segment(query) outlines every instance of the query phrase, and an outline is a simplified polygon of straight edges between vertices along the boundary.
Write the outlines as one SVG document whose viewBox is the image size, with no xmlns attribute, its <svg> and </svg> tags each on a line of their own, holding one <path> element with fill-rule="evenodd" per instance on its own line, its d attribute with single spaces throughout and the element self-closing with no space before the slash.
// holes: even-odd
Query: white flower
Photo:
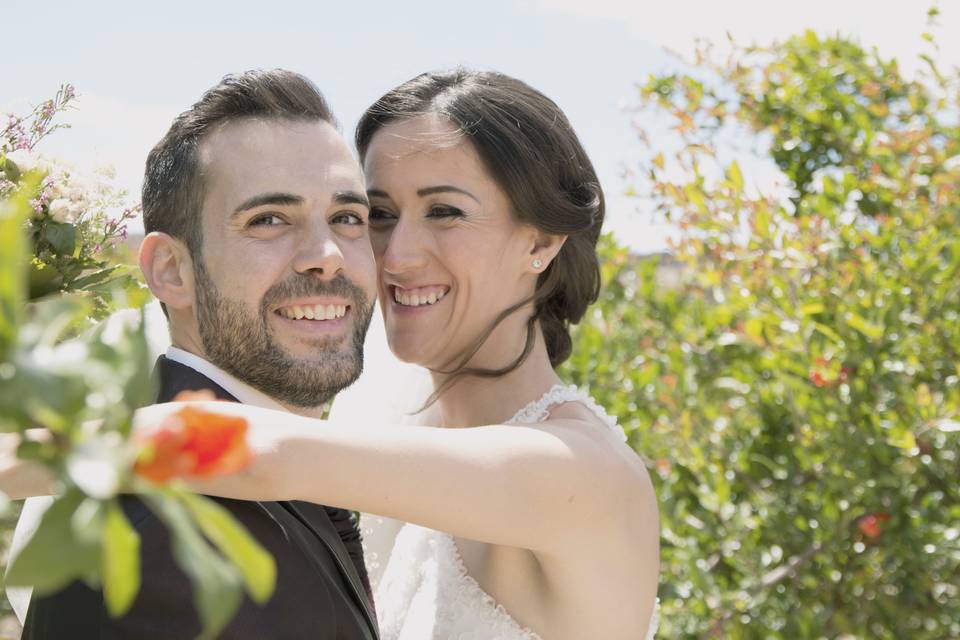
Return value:
<svg viewBox="0 0 960 640">
<path fill-rule="evenodd" d="M 39 157 L 30 151 L 24 149 L 20 149 L 6 153 L 6 158 L 13 162 L 22 173 L 26 173 L 38 167 L 39 161 Z"/>
<path fill-rule="evenodd" d="M 68 199 L 64 198 L 57 198 L 49 203 L 49 215 L 56 221 L 62 223 L 73 223 L 76 219 L 76 209 Z"/>
<path fill-rule="evenodd" d="M 112 165 L 104 165 L 97 168 L 93 173 L 98 177 L 104 179 L 107 181 L 112 181 L 116 179 L 116 168 Z M 109 188 L 109 185 L 103 185 L 108 188 Z"/>
</svg>

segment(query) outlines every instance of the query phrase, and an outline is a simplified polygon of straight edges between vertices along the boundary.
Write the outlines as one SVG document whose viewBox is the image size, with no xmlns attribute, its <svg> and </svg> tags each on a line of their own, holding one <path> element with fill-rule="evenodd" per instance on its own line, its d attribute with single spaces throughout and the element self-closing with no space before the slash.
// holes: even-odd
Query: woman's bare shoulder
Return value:
<svg viewBox="0 0 960 640">
<path fill-rule="evenodd" d="M 628 527 L 634 534 L 639 529 L 659 530 L 658 513 L 655 491 L 645 459 L 628 445 L 620 434 L 620 427 L 612 424 L 593 409 L 580 402 L 566 402 L 551 409 L 549 419 L 540 424 L 545 428 L 576 432 L 577 437 L 568 441 L 574 454 L 582 455 L 589 468 L 592 479 L 601 483 L 607 494 L 602 500 L 631 521 Z"/>
</svg>

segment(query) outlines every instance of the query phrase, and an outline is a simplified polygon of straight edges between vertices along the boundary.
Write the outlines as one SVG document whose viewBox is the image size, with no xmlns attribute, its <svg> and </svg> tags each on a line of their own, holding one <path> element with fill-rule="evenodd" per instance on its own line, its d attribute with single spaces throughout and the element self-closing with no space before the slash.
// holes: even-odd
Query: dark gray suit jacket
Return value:
<svg viewBox="0 0 960 640">
<path fill-rule="evenodd" d="M 257 639 L 376 640 L 378 635 L 360 543 L 360 537 L 349 511 L 301 502 L 253 502 L 216 498 L 273 556 L 277 566 L 277 586 L 272 598 L 261 607 L 245 597 L 238 613 L 219 637 L 225 639 Z M 50 596 L 32 599 L 25 623 L 23 640 L 76 639 L 184 640 L 196 637 L 202 629 L 194 607 L 189 580 L 173 560 L 167 529 L 140 500 L 129 496 L 123 498 L 126 514 L 141 537 L 142 586 L 133 607 L 125 616 L 115 620 L 106 613 L 102 593 L 79 581 Z M 199 372 L 161 356 L 157 364 L 160 386 L 159 402 L 172 400 L 180 391 L 210 389 L 222 400 L 237 400 Z"/>
</svg>

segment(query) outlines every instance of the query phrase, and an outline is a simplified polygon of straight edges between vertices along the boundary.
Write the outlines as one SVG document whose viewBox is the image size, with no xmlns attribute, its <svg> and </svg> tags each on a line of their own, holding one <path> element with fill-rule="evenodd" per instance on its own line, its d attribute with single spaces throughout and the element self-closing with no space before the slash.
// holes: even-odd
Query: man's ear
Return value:
<svg viewBox="0 0 960 640">
<path fill-rule="evenodd" d="M 528 267 L 531 272 L 536 273 L 541 273 L 546 270 L 550 264 L 557 255 L 567 239 L 566 235 L 551 234 L 538 230 L 534 229 L 533 237 L 530 250 Z"/>
<path fill-rule="evenodd" d="M 183 309 L 193 306 L 195 301 L 194 276 L 192 260 L 189 251 L 183 242 L 165 233 L 159 232 L 150 232 L 142 241 L 139 253 L 139 265 L 147 284 L 154 296 L 168 307 L 174 309 Z"/>
</svg>

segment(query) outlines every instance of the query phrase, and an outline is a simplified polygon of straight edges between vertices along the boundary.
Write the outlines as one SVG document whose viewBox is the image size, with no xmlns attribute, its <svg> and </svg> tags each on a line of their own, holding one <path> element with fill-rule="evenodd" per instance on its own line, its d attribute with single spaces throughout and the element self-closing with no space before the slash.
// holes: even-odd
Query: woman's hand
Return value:
<svg viewBox="0 0 960 640">
<path fill-rule="evenodd" d="M 9 499 L 17 500 L 31 497 L 51 494 L 55 479 L 54 475 L 43 465 L 35 462 L 23 460 L 17 457 L 17 451 L 23 440 L 43 441 L 49 438 L 49 432 L 44 429 L 30 429 L 23 435 L 16 433 L 0 433 L 0 489 Z"/>
</svg>

